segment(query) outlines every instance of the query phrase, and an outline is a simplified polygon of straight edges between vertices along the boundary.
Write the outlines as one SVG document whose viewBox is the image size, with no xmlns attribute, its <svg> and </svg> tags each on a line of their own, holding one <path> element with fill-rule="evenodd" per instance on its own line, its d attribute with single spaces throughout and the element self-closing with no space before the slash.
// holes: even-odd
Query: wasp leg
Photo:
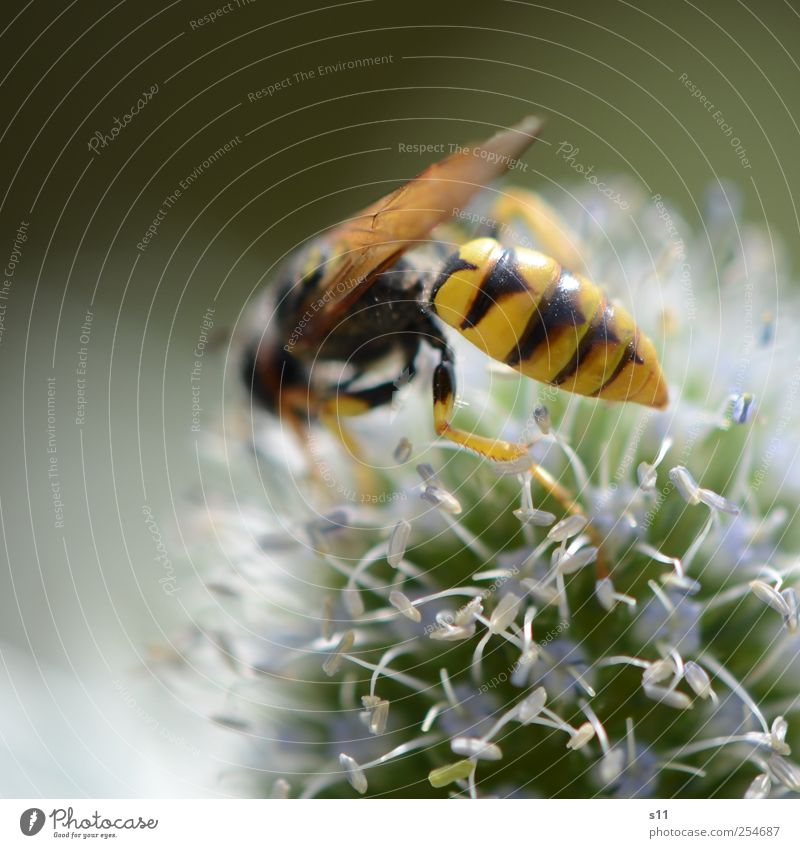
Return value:
<svg viewBox="0 0 800 848">
<path fill-rule="evenodd" d="M 277 411 L 279 420 L 287 425 L 294 434 L 297 442 L 301 446 L 306 459 L 306 466 L 314 483 L 321 487 L 325 485 L 324 477 L 315 456 L 314 441 L 309 428 L 309 403 L 310 397 L 307 389 L 293 388 L 286 388 L 279 394 Z"/>
<path fill-rule="evenodd" d="M 433 383 L 434 424 L 437 434 L 495 461 L 513 461 L 525 455 L 527 451 L 527 446 L 481 436 L 452 426 L 451 421 L 455 404 L 455 375 L 452 363 L 445 352 L 434 372 Z"/>
<path fill-rule="evenodd" d="M 365 390 L 355 391 L 342 391 L 322 402 L 319 409 L 319 417 L 323 424 L 340 439 L 345 446 L 361 461 L 360 453 L 353 438 L 343 427 L 340 419 L 360 415 L 372 409 L 389 403 L 397 386 L 397 381 L 380 384 Z"/>
<path fill-rule="evenodd" d="M 491 234 L 505 245 L 511 236 L 511 241 L 520 242 L 526 233 L 532 235 L 539 248 L 548 255 L 552 256 L 564 267 L 580 272 L 585 270 L 585 263 L 581 255 L 579 238 L 574 234 L 558 212 L 538 194 L 521 188 L 509 188 L 498 196 L 490 211 L 490 219 L 496 222 Z M 521 225 L 523 232 L 515 231 L 515 224 Z"/>
<path fill-rule="evenodd" d="M 322 401 L 318 413 L 320 420 L 341 442 L 346 449 L 358 462 L 359 483 L 364 490 L 375 490 L 375 475 L 365 460 L 362 450 L 353 436 L 342 423 L 340 419 L 360 415 L 372 409 L 390 404 L 397 390 L 412 380 L 417 373 L 415 361 L 419 346 L 419 338 L 412 338 L 402 344 L 406 358 L 401 372 L 396 378 L 362 390 L 352 390 L 348 387 L 360 374 L 349 380 L 337 394 Z"/>
<path fill-rule="evenodd" d="M 562 506 L 568 514 L 585 516 L 585 510 L 574 498 L 570 491 L 558 481 L 543 467 L 535 463 L 530 466 L 529 472 L 548 494 Z M 585 528 L 593 543 L 598 549 L 598 553 L 595 568 L 597 578 L 607 577 L 609 572 L 603 549 L 604 536 L 590 521 Z"/>
<path fill-rule="evenodd" d="M 435 371 L 433 380 L 434 420 L 437 433 L 486 457 L 496 461 L 513 461 L 525 455 L 528 446 L 479 436 L 453 427 L 450 423 L 455 403 L 455 379 L 451 352 L 443 335 L 432 322 L 426 322 L 427 341 L 440 352 L 440 362 Z M 553 499 L 559 503 L 568 514 L 586 515 L 584 509 L 568 489 L 537 463 L 532 463 L 529 469 L 531 475 Z M 598 578 L 609 575 L 602 548 L 603 537 L 590 522 L 587 526 L 587 532 L 598 549 L 596 571 Z"/>
<path fill-rule="evenodd" d="M 420 331 L 427 342 L 439 352 L 440 360 L 433 374 L 433 392 L 434 424 L 437 434 L 495 461 L 513 461 L 527 454 L 527 446 L 477 435 L 452 426 L 451 421 L 455 405 L 456 391 L 456 384 L 452 352 L 443 333 L 429 316 L 420 323 Z"/>
</svg>

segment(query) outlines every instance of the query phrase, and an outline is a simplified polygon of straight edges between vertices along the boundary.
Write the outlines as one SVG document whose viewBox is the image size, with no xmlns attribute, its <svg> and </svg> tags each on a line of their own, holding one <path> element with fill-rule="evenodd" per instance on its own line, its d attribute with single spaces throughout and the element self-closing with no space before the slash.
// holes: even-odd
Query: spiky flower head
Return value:
<svg viewBox="0 0 800 848">
<path fill-rule="evenodd" d="M 196 578 L 193 626 L 176 645 L 185 669 L 176 681 L 182 695 L 238 738 L 251 793 L 299 796 L 499 796 L 564 797 L 779 796 L 800 791 L 800 769 L 792 758 L 798 735 L 798 549 L 795 519 L 800 483 L 796 460 L 800 363 L 790 318 L 798 314 L 779 278 L 786 264 L 769 234 L 743 225 L 730 187 L 710 195 L 697 236 L 663 200 L 625 184 L 613 198 L 589 183 L 542 206 L 551 233 L 508 233 L 512 240 L 570 242 L 590 275 L 626 303 L 661 351 L 672 399 L 664 413 L 578 397 L 520 378 L 454 339 L 462 394 L 459 422 L 483 433 L 531 443 L 529 462 L 498 466 L 431 438 L 427 370 L 398 391 L 394 405 L 356 420 L 353 433 L 368 455 L 370 473 L 323 434 L 314 435 L 312 483 L 284 422 L 254 413 L 241 391 L 234 390 L 222 435 L 209 439 L 202 463 L 208 501 L 185 521 Z M 460 223 L 486 224 L 480 203 Z"/>
</svg>

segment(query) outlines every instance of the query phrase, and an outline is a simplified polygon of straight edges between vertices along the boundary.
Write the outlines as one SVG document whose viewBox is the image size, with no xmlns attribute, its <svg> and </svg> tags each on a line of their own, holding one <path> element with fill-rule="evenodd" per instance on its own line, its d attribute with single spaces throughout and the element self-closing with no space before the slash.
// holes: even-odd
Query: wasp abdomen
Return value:
<svg viewBox="0 0 800 848">
<path fill-rule="evenodd" d="M 567 271 L 551 258 L 527 248 L 503 248 L 495 239 L 485 238 L 468 242 L 447 261 L 431 292 L 431 302 L 438 315 L 484 352 L 534 379 L 557 385 L 568 391 L 610 400 L 632 401 L 662 408 L 667 403 L 667 391 L 654 347 L 625 310 L 609 303 L 603 291 L 584 276 Z"/>
</svg>

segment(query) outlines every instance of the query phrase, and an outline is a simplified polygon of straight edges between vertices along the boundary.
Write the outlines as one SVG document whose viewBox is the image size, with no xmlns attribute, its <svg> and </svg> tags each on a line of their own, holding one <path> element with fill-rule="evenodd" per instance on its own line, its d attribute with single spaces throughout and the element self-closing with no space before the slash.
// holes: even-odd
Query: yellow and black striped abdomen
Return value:
<svg viewBox="0 0 800 848">
<path fill-rule="evenodd" d="M 601 289 L 583 276 L 565 270 L 551 258 L 527 248 L 505 248 L 494 239 L 484 238 L 470 241 L 448 259 L 431 292 L 431 302 L 438 316 L 488 355 L 507 364 L 527 376 L 579 394 L 611 400 L 630 401 L 661 408 L 667 405 L 667 389 L 654 347 L 648 338 L 639 331 L 628 311 L 610 303 Z"/>
</svg>

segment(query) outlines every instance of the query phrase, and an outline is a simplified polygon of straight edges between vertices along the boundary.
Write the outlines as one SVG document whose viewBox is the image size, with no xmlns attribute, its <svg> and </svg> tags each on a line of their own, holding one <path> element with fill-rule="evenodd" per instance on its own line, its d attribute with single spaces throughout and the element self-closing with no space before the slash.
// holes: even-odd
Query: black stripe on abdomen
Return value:
<svg viewBox="0 0 800 848">
<path fill-rule="evenodd" d="M 630 362 L 633 362 L 640 365 L 644 364 L 644 360 L 639 355 L 637 351 L 638 334 L 637 330 L 632 341 L 627 346 L 620 360 L 609 377 L 598 389 L 591 393 L 591 396 L 598 396 L 617 379 Z"/>
<path fill-rule="evenodd" d="M 576 327 L 583 324 L 586 319 L 580 308 L 578 294 L 581 284 L 577 279 L 567 272 L 562 271 L 557 281 L 546 291 L 537 307 L 532 314 L 516 344 L 505 358 L 506 365 L 514 366 L 531 358 L 539 347 L 546 343 L 549 335 L 566 327 Z"/>
<path fill-rule="evenodd" d="M 439 290 L 453 274 L 463 270 L 477 270 L 477 266 L 461 257 L 460 252 L 456 251 L 449 256 L 436 279 L 431 289 L 430 300 L 431 304 L 435 306 L 434 302 Z"/>
<path fill-rule="evenodd" d="M 620 341 L 613 328 L 614 307 L 603 297 L 589 327 L 579 342 L 573 355 L 569 361 L 554 378 L 551 382 L 556 385 L 560 385 L 577 372 L 582 362 L 586 361 L 595 345 L 600 344 L 606 345 L 616 343 Z"/>
<path fill-rule="evenodd" d="M 460 326 L 462 330 L 474 327 L 483 319 L 493 306 L 503 299 L 514 294 L 530 291 L 519 269 L 517 262 L 516 252 L 512 247 L 503 250 L 499 257 L 491 266 L 482 280 L 474 298 Z"/>
</svg>

